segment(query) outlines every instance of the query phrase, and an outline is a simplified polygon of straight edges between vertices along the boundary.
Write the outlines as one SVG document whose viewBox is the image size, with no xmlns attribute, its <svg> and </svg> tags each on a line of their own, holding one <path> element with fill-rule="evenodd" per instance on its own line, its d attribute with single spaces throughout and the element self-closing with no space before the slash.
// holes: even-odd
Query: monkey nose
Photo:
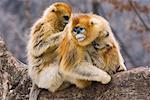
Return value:
<svg viewBox="0 0 150 100">
<path fill-rule="evenodd" d="M 73 32 L 76 32 L 78 34 L 85 32 L 85 29 L 81 27 L 75 27 L 73 30 Z"/>
<path fill-rule="evenodd" d="M 66 21 L 70 20 L 69 19 L 69 16 L 63 16 Z"/>
</svg>

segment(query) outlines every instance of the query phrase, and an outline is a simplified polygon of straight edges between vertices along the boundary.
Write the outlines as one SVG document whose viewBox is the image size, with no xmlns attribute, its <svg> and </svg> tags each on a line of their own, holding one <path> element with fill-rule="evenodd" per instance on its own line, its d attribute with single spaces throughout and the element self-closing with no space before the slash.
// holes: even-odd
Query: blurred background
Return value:
<svg viewBox="0 0 150 100">
<path fill-rule="evenodd" d="M 0 0 L 0 37 L 2 37 L 5 41 L 9 49 L 13 54 L 16 57 L 20 60 L 25 63 L 27 63 L 26 58 L 26 45 L 28 41 L 28 37 L 30 32 L 30 28 L 37 19 L 41 16 L 42 16 L 43 10 L 53 3 L 59 1 L 65 2 L 69 4 L 73 7 L 74 12 L 82 12 L 86 13 L 93 12 L 102 16 L 106 18 L 110 23 L 117 40 L 119 41 L 121 47 L 121 51 L 125 60 L 126 66 L 127 64 L 128 69 L 135 67 L 144 66 L 144 67 L 149 66 L 150 66 L 150 0 Z"/>
</svg>

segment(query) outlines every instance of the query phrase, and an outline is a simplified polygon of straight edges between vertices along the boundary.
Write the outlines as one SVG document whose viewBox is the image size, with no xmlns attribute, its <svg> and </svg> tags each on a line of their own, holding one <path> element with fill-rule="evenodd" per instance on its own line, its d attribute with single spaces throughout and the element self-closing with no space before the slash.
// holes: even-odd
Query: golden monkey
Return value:
<svg viewBox="0 0 150 100">
<path fill-rule="evenodd" d="M 94 64 L 95 65 L 99 68 L 111 74 L 114 73 L 121 71 L 125 71 L 126 69 L 126 67 L 125 67 L 123 58 L 120 52 L 120 48 L 118 43 L 115 38 L 113 34 L 109 24 L 105 19 L 100 16 L 92 14 L 90 16 L 97 18 L 101 23 L 101 26 L 98 27 L 98 29 L 102 29 L 101 30 L 98 36 L 92 43 L 92 45 L 90 45 L 87 47 L 87 51 L 88 51 L 90 58 L 91 56 L 92 61 Z M 87 37 L 82 34 L 84 38 L 85 37 L 86 38 Z M 95 33 L 90 33 L 93 34 Z"/>
<path fill-rule="evenodd" d="M 64 29 L 65 35 L 58 49 L 58 53 L 60 60 L 60 66 L 59 71 L 65 81 L 71 82 L 71 83 L 76 85 L 77 87 L 82 88 L 86 87 L 90 85 L 91 81 L 97 81 L 102 83 L 103 84 L 107 84 L 111 79 L 110 75 L 109 75 L 104 71 L 97 67 L 92 64 L 92 62 L 88 56 L 87 52 L 87 45 L 91 44 L 99 35 L 101 31 L 102 31 L 100 27 L 104 26 L 103 25 L 100 20 L 95 17 L 94 17 L 89 14 L 75 14 L 71 19 L 71 20 L 66 29 Z"/>
<path fill-rule="evenodd" d="M 68 22 L 72 12 L 71 8 L 68 4 L 60 2 L 50 5 L 46 10 L 45 9 L 43 16 L 35 23 L 31 29 L 31 33 L 29 41 L 27 50 L 28 52 L 28 57 L 29 71 L 29 75 L 32 80 L 33 84 L 36 84 L 39 88 L 43 88 L 47 89 L 52 92 L 56 91 L 60 86 L 63 82 L 63 80 L 61 80 L 61 76 L 58 72 L 58 67 L 57 54 L 55 51 L 57 48 L 60 42 L 63 35 L 63 34 L 60 32 L 64 30 L 64 28 Z"/>
</svg>

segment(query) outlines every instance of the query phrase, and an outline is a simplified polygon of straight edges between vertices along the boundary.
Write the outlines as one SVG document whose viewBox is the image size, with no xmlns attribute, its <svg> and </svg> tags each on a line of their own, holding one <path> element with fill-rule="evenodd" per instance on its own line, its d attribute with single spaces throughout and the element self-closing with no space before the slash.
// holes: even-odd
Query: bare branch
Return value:
<svg viewBox="0 0 150 100">
<path fill-rule="evenodd" d="M 139 19 L 140 20 L 147 31 L 150 31 L 150 28 L 149 28 L 144 20 L 138 11 L 136 7 L 136 5 L 135 7 L 132 1 L 133 0 L 128 0 L 128 1 L 130 5 L 133 9 L 135 13 Z"/>
<path fill-rule="evenodd" d="M 143 100 L 149 100 L 150 98 L 150 83 L 150 68 L 145 68 L 141 67 L 139 68 L 133 69 L 125 72 L 121 72 L 116 74 L 112 76 L 112 80 L 110 84 L 106 85 L 102 85 L 99 83 L 93 83 L 90 87 L 81 90 L 73 86 L 61 91 L 59 91 L 55 93 L 51 93 L 46 90 L 41 90 L 41 93 L 38 88 L 37 90 L 39 90 L 37 92 L 34 88 L 35 92 L 34 93 L 39 93 L 38 100 L 52 100 L 50 99 L 57 100 L 69 100 L 67 99 L 74 100 L 84 100 L 82 99 L 91 100 L 129 100 L 129 99 L 133 100 L 137 100 L 137 98 L 139 98 Z M 4 95 L 3 96 L 0 94 L 0 100 L 2 96 L 4 100 L 29 100 L 29 92 L 31 88 L 31 82 L 28 77 L 26 68 L 11 55 L 7 49 L 4 42 L 3 42 L 0 37 L 0 83 L 1 85 L 3 83 L 2 87 L 0 84 L 0 92 Z M 16 83 L 17 80 L 17 85 L 13 88 L 9 88 L 9 86 Z M 19 80 L 15 78 L 19 76 Z M 6 74 L 1 73 L 6 71 Z M 10 79 L 9 84 L 8 83 L 8 79 Z"/>
<path fill-rule="evenodd" d="M 30 13 L 30 0 L 24 0 L 24 4 L 25 8 L 24 13 L 27 19 L 27 27 L 31 27 L 32 21 L 32 17 Z"/>
</svg>

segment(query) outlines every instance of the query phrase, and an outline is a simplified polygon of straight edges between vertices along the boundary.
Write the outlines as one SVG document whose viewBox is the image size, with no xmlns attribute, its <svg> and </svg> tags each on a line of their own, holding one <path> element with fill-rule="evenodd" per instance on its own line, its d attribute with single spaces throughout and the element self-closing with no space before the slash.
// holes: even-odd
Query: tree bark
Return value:
<svg viewBox="0 0 150 100">
<path fill-rule="evenodd" d="M 42 89 L 40 93 L 38 99 L 41 100 L 53 100 L 51 99 L 60 100 L 150 100 L 150 68 L 146 67 L 140 67 L 127 71 L 118 73 L 112 76 L 112 81 L 107 85 L 103 85 L 99 83 L 95 82 L 93 82 L 92 86 L 89 87 L 85 89 L 79 89 L 74 86 L 72 86 L 62 91 L 59 91 L 55 93 L 51 93 L 46 90 Z M 0 100 L 28 100 L 31 86 L 31 81 L 29 78 L 27 74 L 27 66 L 16 59 L 13 56 L 7 49 L 5 44 L 1 38 L 0 39 Z"/>
</svg>

